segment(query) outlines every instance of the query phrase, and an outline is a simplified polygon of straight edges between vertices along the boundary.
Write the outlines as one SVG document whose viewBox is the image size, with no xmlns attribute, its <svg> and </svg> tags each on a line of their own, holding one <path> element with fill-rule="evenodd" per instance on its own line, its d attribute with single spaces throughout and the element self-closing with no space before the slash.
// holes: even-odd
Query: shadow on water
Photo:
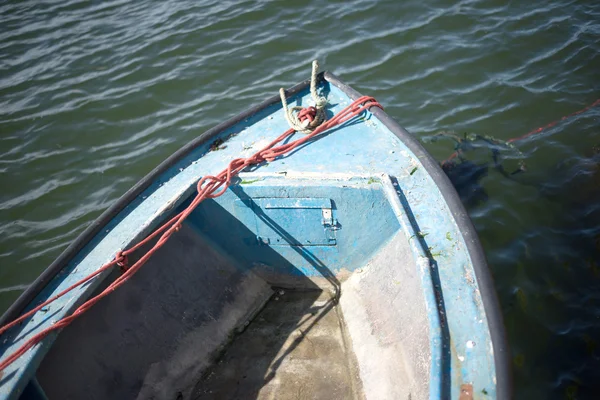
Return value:
<svg viewBox="0 0 600 400">
<path fill-rule="evenodd" d="M 480 183 L 481 179 L 488 175 L 488 163 L 478 164 L 471 161 L 463 160 L 459 162 L 450 162 L 442 164 L 442 168 L 452 183 L 464 204 L 468 206 L 473 206 L 477 204 L 488 200 L 488 196 L 483 187 Z"/>
<path fill-rule="evenodd" d="M 519 398 L 596 398 L 600 390 L 598 375 L 600 368 L 600 328 L 598 321 L 600 282 L 600 146 L 596 145 L 589 150 L 557 161 L 551 166 L 514 175 L 496 174 L 516 193 L 529 193 L 512 204 L 523 206 L 525 210 L 514 209 L 509 212 L 517 218 L 514 236 L 501 251 L 490 252 L 496 274 L 510 276 L 511 284 L 503 295 L 503 308 L 507 329 L 513 342 L 513 363 Z M 489 200 L 481 181 L 492 165 L 463 159 L 442 166 L 469 211 L 479 202 Z M 490 230 L 483 230 L 482 241 L 498 240 Z M 545 381 L 551 386 L 553 395 L 548 397 L 545 387 L 531 383 Z M 511 204 L 500 198 L 493 200 L 497 203 Z"/>
</svg>

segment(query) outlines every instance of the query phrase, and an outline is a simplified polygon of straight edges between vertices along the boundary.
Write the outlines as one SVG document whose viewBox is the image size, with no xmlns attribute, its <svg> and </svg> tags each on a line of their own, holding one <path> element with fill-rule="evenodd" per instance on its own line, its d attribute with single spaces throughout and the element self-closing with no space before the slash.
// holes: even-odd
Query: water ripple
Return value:
<svg viewBox="0 0 600 400">
<path fill-rule="evenodd" d="M 96 3 L 74 0 L 60 2 L 34 0 L 0 4 L 0 167 L 3 191 L 0 197 L 0 306 L 5 307 L 103 210 L 169 154 L 210 127 L 307 76 L 307 66 L 315 57 L 359 90 L 377 97 L 400 123 L 418 136 L 445 130 L 486 134 L 503 139 L 516 137 L 584 107 L 600 97 L 600 6 L 594 1 L 555 0 L 542 4 L 521 2 L 503 3 L 476 0 L 421 2 L 313 2 L 299 3 L 211 1 L 109 1 Z M 508 178 L 490 163 L 488 152 L 479 149 L 467 155 L 476 162 L 487 163 L 488 174 L 473 186 L 485 192 L 486 201 L 469 205 L 469 211 L 485 245 L 503 306 L 515 360 L 515 371 L 519 398 L 546 398 L 555 393 L 576 393 L 585 398 L 600 367 L 592 338 L 600 335 L 596 321 L 600 313 L 600 231 L 600 167 L 591 149 L 600 144 L 599 110 L 590 110 L 516 144 L 526 159 L 529 172 Z M 433 156 L 443 161 L 453 150 L 451 142 L 427 144 Z M 559 363 L 547 355 L 550 347 L 566 355 Z M 502 163 L 514 162 L 515 154 L 507 154 Z M 544 372 L 533 371 L 544 364 Z"/>
</svg>

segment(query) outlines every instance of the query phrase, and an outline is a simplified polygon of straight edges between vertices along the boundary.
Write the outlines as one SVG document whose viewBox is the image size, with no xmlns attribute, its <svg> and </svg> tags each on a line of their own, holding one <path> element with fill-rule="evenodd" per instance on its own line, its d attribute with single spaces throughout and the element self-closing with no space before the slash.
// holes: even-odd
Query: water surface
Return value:
<svg viewBox="0 0 600 400">
<path fill-rule="evenodd" d="M 124 192 L 171 153 L 207 129 L 308 76 L 310 61 L 316 58 L 358 90 L 376 97 L 393 117 L 417 137 L 427 138 L 439 131 L 473 132 L 505 140 L 520 135 L 578 110 L 600 98 L 600 3 L 593 1 L 500 2 L 496 1 L 315 2 L 141 1 L 47 1 L 33 0 L 0 4 L 0 308 L 5 309 L 76 236 Z M 516 143 L 525 158 L 527 172 L 508 176 L 496 167 L 485 144 L 465 153 L 467 161 L 456 181 L 484 245 L 503 308 L 511 347 L 518 398 L 596 398 L 600 392 L 600 159 L 594 146 L 600 146 L 599 106 Z M 424 145 L 441 162 L 453 152 L 455 143 L 447 139 Z M 504 159 L 501 164 L 511 173 L 517 160 Z M 515 152 L 501 151 L 501 157 L 516 158 Z"/>
</svg>

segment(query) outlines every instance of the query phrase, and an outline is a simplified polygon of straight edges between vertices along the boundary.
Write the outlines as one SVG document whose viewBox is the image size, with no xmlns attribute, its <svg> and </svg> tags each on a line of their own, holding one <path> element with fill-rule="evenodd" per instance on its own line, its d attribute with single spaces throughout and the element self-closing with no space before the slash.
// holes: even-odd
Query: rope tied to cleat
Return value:
<svg viewBox="0 0 600 400">
<path fill-rule="evenodd" d="M 318 63 L 315 59 L 312 64 L 312 69 L 310 85 L 310 90 L 311 96 L 315 105 L 308 107 L 297 106 L 289 107 L 287 101 L 284 88 L 280 88 L 279 92 L 286 119 L 290 127 L 296 131 L 308 134 L 313 131 L 326 120 L 325 107 L 328 103 L 326 98 L 318 95 L 317 90 Z"/>
<path fill-rule="evenodd" d="M 224 194 L 235 176 L 250 166 L 257 166 L 267 161 L 271 162 L 278 158 L 289 154 L 333 127 L 342 125 L 373 107 L 384 108 L 373 97 L 363 96 L 354 101 L 329 120 L 323 120 L 308 134 L 297 139 L 286 143 L 287 139 L 294 135 L 296 129 L 289 129 L 259 151 L 247 158 L 237 158 L 232 160 L 225 169 L 215 176 L 204 176 L 196 183 L 197 194 L 189 206 L 156 229 L 142 240 L 126 250 L 118 250 L 112 260 L 103 265 L 95 271 L 54 296 L 43 302 L 13 321 L 0 328 L 0 336 L 10 329 L 20 324 L 53 302 L 102 273 L 116 266 L 121 269 L 122 274 L 117 278 L 101 292 L 87 300 L 69 315 L 60 319 L 29 338 L 12 353 L 0 361 L 0 373 L 30 349 L 39 343 L 50 334 L 65 327 L 88 310 L 103 298 L 121 286 L 140 270 L 153 254 L 165 244 L 174 233 L 178 231 L 187 217 L 205 200 L 219 197 Z M 137 250 L 156 241 L 134 264 L 129 265 L 128 257 Z M 311 83 L 311 92 L 314 100 L 316 93 L 316 74 L 317 64 L 313 63 L 313 79 Z M 316 103 L 322 108 L 327 100 Z"/>
</svg>

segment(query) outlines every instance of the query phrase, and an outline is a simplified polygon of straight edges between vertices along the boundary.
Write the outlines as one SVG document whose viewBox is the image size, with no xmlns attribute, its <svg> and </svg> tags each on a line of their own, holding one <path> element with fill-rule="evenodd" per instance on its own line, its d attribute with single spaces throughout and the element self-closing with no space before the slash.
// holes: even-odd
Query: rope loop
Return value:
<svg viewBox="0 0 600 400">
<path fill-rule="evenodd" d="M 327 98 L 318 95 L 317 89 L 318 63 L 315 59 L 312 64 L 312 70 L 310 86 L 310 91 L 312 99 L 315 104 L 314 106 L 306 107 L 297 106 L 289 107 L 287 101 L 284 88 L 280 88 L 280 96 L 286 120 L 292 129 L 299 132 L 309 134 L 319 126 L 326 120 L 325 107 L 327 104 Z"/>
<path fill-rule="evenodd" d="M 115 258 L 116 264 L 120 269 L 122 273 L 125 273 L 129 268 L 128 256 L 121 250 L 120 250 L 116 253 Z"/>
</svg>

